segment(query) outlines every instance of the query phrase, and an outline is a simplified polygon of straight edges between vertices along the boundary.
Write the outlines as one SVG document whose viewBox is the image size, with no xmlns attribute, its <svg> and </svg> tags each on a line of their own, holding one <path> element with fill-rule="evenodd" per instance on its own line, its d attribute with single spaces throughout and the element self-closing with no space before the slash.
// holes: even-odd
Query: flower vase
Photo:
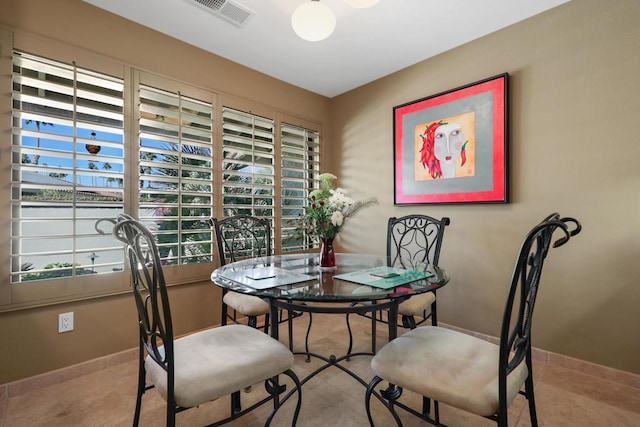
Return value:
<svg viewBox="0 0 640 427">
<path fill-rule="evenodd" d="M 321 238 L 321 244 L 322 242 L 320 257 L 320 267 L 335 267 L 336 265 L 335 258 L 335 254 L 333 246 L 333 238 Z"/>
</svg>

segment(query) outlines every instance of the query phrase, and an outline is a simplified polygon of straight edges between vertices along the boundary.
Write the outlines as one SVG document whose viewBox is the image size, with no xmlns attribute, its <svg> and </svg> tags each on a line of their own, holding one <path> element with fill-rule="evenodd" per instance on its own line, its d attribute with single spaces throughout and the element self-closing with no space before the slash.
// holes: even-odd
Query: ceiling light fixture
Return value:
<svg viewBox="0 0 640 427">
<path fill-rule="evenodd" d="M 346 3 L 350 6 L 356 8 L 367 8 L 372 6 L 379 2 L 379 0 L 345 0 Z"/>
<path fill-rule="evenodd" d="M 330 36 L 334 30 L 336 25 L 336 19 L 334 14 L 328 7 L 316 0 L 312 0 L 298 6 L 292 15 L 291 22 L 293 29 L 298 36 L 307 41 L 318 41 L 323 40 Z"/>
</svg>

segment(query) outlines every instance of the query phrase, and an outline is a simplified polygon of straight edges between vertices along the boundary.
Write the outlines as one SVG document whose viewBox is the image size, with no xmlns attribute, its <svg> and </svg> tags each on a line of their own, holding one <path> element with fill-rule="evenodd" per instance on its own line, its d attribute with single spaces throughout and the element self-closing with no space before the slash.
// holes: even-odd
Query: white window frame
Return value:
<svg viewBox="0 0 640 427">
<path fill-rule="evenodd" d="M 0 287 L 0 308 L 38 305 L 121 292 L 125 290 L 121 245 L 111 236 L 102 236 L 94 229 L 95 221 L 104 215 L 114 215 L 122 211 L 125 202 L 124 187 L 125 130 L 124 125 L 126 95 L 124 73 L 117 75 L 93 71 L 89 66 L 76 65 L 75 61 L 69 62 L 49 60 L 41 56 L 18 50 L 10 54 L 11 78 L 2 81 L 12 93 L 9 97 L 12 127 L 8 158 L 11 174 L 9 194 L 10 203 L 8 265 L 5 285 Z M 49 268 L 60 263 L 69 267 Z"/>
</svg>

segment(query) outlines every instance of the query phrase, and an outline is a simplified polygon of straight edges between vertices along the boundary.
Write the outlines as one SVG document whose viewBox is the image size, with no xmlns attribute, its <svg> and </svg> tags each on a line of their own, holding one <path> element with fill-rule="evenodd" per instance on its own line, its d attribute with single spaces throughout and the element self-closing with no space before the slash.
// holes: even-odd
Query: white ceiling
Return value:
<svg viewBox="0 0 640 427">
<path fill-rule="evenodd" d="M 562 4 L 569 0 L 383 0 L 369 9 L 354 9 L 341 0 L 320 0 L 336 14 L 338 24 L 333 34 L 325 41 L 311 42 L 300 39 L 292 30 L 290 19 L 296 7 L 307 0 L 229 0 L 255 13 L 241 28 L 195 5 L 189 0 L 83 0 L 86 2 L 263 73 L 324 96 L 333 97 L 460 45 Z"/>
</svg>

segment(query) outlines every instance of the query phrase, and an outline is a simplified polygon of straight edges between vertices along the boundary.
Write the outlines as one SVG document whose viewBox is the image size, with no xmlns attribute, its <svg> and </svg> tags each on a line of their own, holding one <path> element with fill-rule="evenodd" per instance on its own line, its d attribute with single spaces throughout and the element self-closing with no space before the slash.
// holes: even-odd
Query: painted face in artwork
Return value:
<svg viewBox="0 0 640 427">
<path fill-rule="evenodd" d="M 460 124 L 454 122 L 439 126 L 436 130 L 434 138 L 434 153 L 436 158 L 443 164 L 453 165 L 455 161 L 460 155 L 464 142 L 464 136 Z"/>
</svg>

